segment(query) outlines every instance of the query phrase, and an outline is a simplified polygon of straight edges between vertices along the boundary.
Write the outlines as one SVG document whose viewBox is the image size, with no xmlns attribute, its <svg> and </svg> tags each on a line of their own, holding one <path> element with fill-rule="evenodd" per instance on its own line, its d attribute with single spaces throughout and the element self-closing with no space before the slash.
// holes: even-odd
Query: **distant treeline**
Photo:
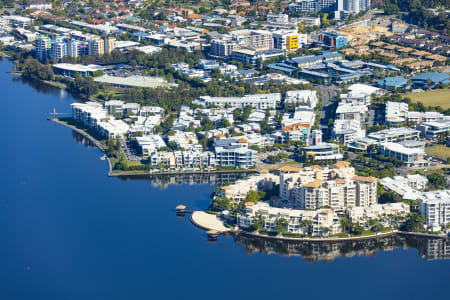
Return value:
<svg viewBox="0 0 450 300">
<path fill-rule="evenodd" d="M 444 34 L 448 34 L 450 27 L 450 22 L 449 13 L 444 11 L 449 9 L 450 5 L 450 0 L 384 0 L 384 4 L 379 6 L 384 8 L 386 14 L 393 14 L 401 12 L 406 12 L 407 14 L 403 15 L 403 19 L 408 22 L 422 27 L 428 30 L 437 31 Z M 436 14 L 429 9 L 435 9 L 442 10 Z"/>
</svg>

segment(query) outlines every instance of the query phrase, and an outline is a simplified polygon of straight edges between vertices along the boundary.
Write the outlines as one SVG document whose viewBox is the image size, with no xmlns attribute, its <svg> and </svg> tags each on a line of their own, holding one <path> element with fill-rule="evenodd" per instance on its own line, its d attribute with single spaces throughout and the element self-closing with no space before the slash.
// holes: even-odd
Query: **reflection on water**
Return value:
<svg viewBox="0 0 450 300">
<path fill-rule="evenodd" d="M 72 131 L 72 137 L 73 139 L 76 143 L 85 145 L 88 148 L 96 148 L 95 144 L 89 139 L 77 132 L 73 130 Z"/>
<path fill-rule="evenodd" d="M 373 256 L 378 251 L 390 251 L 399 248 L 416 248 L 421 257 L 428 260 L 439 259 L 450 259 L 450 239 L 434 239 L 401 235 L 396 235 L 384 238 L 377 239 L 346 242 L 291 242 L 239 235 L 235 237 L 236 243 L 244 247 L 247 253 L 251 254 L 259 252 L 269 254 L 276 254 L 284 256 L 301 256 L 304 260 L 309 262 L 326 261 L 331 261 L 337 258 L 343 257 L 364 256 Z"/>
<path fill-rule="evenodd" d="M 157 175 L 151 174 L 147 175 L 135 176 L 121 176 L 120 179 L 125 180 L 149 180 L 153 187 L 158 187 L 162 189 L 166 188 L 170 185 L 197 185 L 201 184 L 214 185 L 221 185 L 227 182 L 233 182 L 239 179 L 245 178 L 247 176 L 252 173 L 238 172 L 237 173 L 203 174 L 191 174 Z"/>
<path fill-rule="evenodd" d="M 60 94 L 61 89 L 43 82 L 30 80 L 19 76 L 20 77 L 13 77 L 12 80 L 16 82 L 20 82 L 28 85 L 32 87 L 39 92 L 46 94 Z"/>
</svg>

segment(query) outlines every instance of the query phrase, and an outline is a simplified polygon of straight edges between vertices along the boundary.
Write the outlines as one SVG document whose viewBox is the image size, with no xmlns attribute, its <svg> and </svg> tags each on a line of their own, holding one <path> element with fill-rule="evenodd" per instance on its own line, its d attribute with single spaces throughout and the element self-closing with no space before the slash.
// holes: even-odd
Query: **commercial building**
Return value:
<svg viewBox="0 0 450 300">
<path fill-rule="evenodd" d="M 440 120 L 449 118 L 438 112 L 423 112 L 411 111 L 413 112 L 408 112 L 406 116 L 406 120 L 407 124 L 412 125 L 418 125 L 424 122 L 434 122 Z"/>
<path fill-rule="evenodd" d="M 104 70 L 104 68 L 100 66 L 91 64 L 89 65 L 73 64 L 63 63 L 60 63 L 52 65 L 53 72 L 56 74 L 66 76 L 73 77 L 76 75 L 74 74 L 79 74 L 84 77 L 91 76 L 93 76 L 94 71 Z"/>
<path fill-rule="evenodd" d="M 403 162 L 408 166 L 417 165 L 421 165 L 428 164 L 424 160 L 425 153 L 424 148 L 424 143 L 419 141 L 403 141 L 397 143 L 389 142 L 380 144 L 380 148 L 382 155 L 393 158 L 399 160 Z"/>
<path fill-rule="evenodd" d="M 322 42 L 331 49 L 339 49 L 345 47 L 347 44 L 347 36 L 332 32 L 323 32 L 319 37 Z"/>
<path fill-rule="evenodd" d="M 382 80 L 378 80 L 377 83 L 378 86 L 384 89 L 390 90 L 394 90 L 398 88 L 406 88 L 408 85 L 408 79 L 401 77 L 389 77 Z"/>
<path fill-rule="evenodd" d="M 291 30 L 283 29 L 273 32 L 273 48 L 277 49 L 290 52 L 295 51 L 300 48 L 307 43 L 307 34 L 300 34 L 295 30 Z"/>
<path fill-rule="evenodd" d="M 394 142 L 408 140 L 418 140 L 420 136 L 420 131 L 413 129 L 405 127 L 401 127 L 397 128 L 391 128 L 374 132 L 368 134 L 368 137 L 374 140 L 378 143 Z"/>
<path fill-rule="evenodd" d="M 306 161 L 312 160 L 312 161 L 335 160 L 339 160 L 343 158 L 343 155 L 339 151 L 339 145 L 332 143 L 323 143 L 301 148 L 302 158 Z"/>
<path fill-rule="evenodd" d="M 416 76 L 409 78 L 412 82 L 412 87 L 415 88 L 425 89 L 429 88 L 433 88 L 438 84 L 440 83 L 447 84 L 450 82 L 450 76 L 449 74 L 434 72 L 430 72 L 428 73 L 423 73 Z"/>
<path fill-rule="evenodd" d="M 439 137 L 441 135 L 448 135 L 450 132 L 450 120 L 437 120 L 439 121 L 423 122 L 423 123 L 419 125 L 418 130 L 420 131 L 421 135 L 428 139 L 435 139 Z"/>
<path fill-rule="evenodd" d="M 242 49 L 237 49 L 233 51 L 232 56 L 232 61 L 239 62 L 245 64 L 256 65 L 258 62 L 258 60 L 263 61 L 276 57 L 284 55 L 283 51 L 277 49 L 263 50 L 256 50 L 245 48 L 240 48 Z"/>
</svg>

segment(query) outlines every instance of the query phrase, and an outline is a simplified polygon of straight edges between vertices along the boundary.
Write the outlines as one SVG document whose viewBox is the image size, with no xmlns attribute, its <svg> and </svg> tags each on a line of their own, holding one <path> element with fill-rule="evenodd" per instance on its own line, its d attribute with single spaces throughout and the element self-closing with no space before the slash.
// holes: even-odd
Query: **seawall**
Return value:
<svg viewBox="0 0 450 300">
<path fill-rule="evenodd" d="M 85 131 L 81 130 L 74 126 L 66 123 L 56 118 L 50 118 L 49 120 L 67 127 L 75 131 L 86 138 L 90 140 L 104 155 L 107 161 L 109 170 L 108 172 L 108 176 L 112 176 L 112 164 L 111 160 L 107 154 L 106 153 L 101 143 Z"/>
</svg>

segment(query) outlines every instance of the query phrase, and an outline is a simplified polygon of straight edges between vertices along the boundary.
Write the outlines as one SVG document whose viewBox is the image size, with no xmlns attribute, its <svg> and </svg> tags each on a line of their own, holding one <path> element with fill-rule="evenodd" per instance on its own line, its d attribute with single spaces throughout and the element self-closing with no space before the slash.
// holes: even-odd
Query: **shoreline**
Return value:
<svg viewBox="0 0 450 300">
<path fill-rule="evenodd" d="M 380 233 L 372 235 L 365 236 L 361 236 L 338 238 L 299 238 L 280 236 L 270 236 L 257 233 L 244 231 L 240 229 L 234 229 L 230 228 L 229 230 L 224 232 L 220 232 L 219 234 L 231 233 L 236 236 L 241 235 L 249 237 L 259 238 L 277 241 L 292 242 L 303 243 L 312 242 L 327 243 L 344 242 L 366 240 L 384 238 L 397 235 L 417 236 L 425 238 L 442 239 L 447 239 L 448 237 L 444 235 L 429 234 L 425 233 L 415 232 L 407 232 L 396 230 L 384 233 Z M 204 224 L 200 224 L 192 218 L 192 213 L 190 219 L 192 224 L 196 227 L 206 231 L 212 229 Z"/>
<path fill-rule="evenodd" d="M 108 163 L 109 170 L 107 175 L 110 177 L 147 177 L 163 175 L 203 175 L 216 174 L 239 173 L 255 173 L 258 171 L 253 169 L 245 170 L 222 170 L 200 171 L 194 171 L 158 172 L 141 171 L 137 170 L 129 171 L 114 171 L 113 168 L 111 158 L 107 154 L 104 149 L 101 143 L 96 139 L 86 132 L 57 118 L 50 118 L 47 120 L 60 124 L 73 130 L 85 137 L 89 139 L 104 155 Z"/>
<path fill-rule="evenodd" d="M 107 161 L 109 170 L 108 171 L 108 176 L 111 176 L 112 170 L 112 163 L 110 157 L 108 156 L 100 142 L 86 132 L 72 125 L 66 123 L 56 118 L 49 118 L 48 120 L 59 124 L 69 128 L 75 131 L 91 141 L 104 155 Z"/>
<path fill-rule="evenodd" d="M 156 176 L 161 175 L 205 175 L 216 174 L 239 173 L 257 173 L 257 171 L 255 170 L 213 170 L 211 171 L 190 171 L 160 172 L 151 172 L 147 171 L 139 173 L 141 171 L 122 171 L 114 172 L 114 171 L 108 176 L 112 177 L 139 176 L 143 176 L 150 177 L 154 175 Z"/>
</svg>

